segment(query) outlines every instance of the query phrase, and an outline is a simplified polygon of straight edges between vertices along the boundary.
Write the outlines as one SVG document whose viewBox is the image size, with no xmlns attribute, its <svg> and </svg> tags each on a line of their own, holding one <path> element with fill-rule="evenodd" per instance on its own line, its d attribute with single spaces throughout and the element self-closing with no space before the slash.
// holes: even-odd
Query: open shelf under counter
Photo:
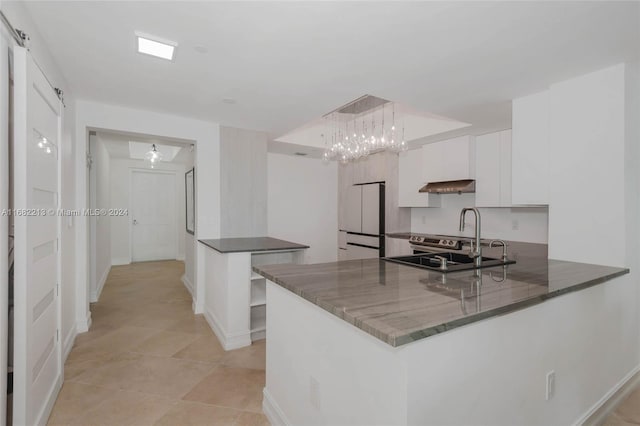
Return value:
<svg viewBox="0 0 640 426">
<path fill-rule="evenodd" d="M 263 280 L 256 280 L 252 281 L 251 292 L 250 306 L 252 307 L 257 306 L 261 306 L 266 304 L 266 282 L 263 278 Z"/>
<path fill-rule="evenodd" d="M 265 338 L 266 324 L 266 305 L 262 305 L 260 306 L 251 307 L 250 320 L 251 335 L 252 341 L 259 340 Z"/>
<path fill-rule="evenodd" d="M 198 240 L 209 249 L 205 251 L 205 293 L 211 292 L 220 303 L 210 303 L 215 297 L 205 297 L 205 317 L 225 350 L 231 350 L 250 345 L 252 341 L 264 339 L 266 335 L 266 287 L 267 279 L 253 271 L 253 267 L 261 265 L 282 264 L 303 264 L 305 259 L 305 251 L 308 246 L 268 237 L 258 237 L 254 238 L 226 238 L 214 240 Z"/>
</svg>

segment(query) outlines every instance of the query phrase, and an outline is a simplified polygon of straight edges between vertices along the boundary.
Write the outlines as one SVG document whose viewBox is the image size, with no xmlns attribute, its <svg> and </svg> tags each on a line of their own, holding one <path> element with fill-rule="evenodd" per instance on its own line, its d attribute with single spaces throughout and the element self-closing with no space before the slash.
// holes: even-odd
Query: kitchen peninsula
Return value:
<svg viewBox="0 0 640 426">
<path fill-rule="evenodd" d="M 574 423 L 575 418 L 558 418 L 566 411 L 566 404 L 574 404 L 570 387 L 584 380 L 598 368 L 582 356 L 582 351 L 602 351 L 600 336 L 606 333 L 607 320 L 616 315 L 615 308 L 605 309 L 599 300 L 617 297 L 606 288 L 618 285 L 616 278 L 628 273 L 628 269 L 535 258 L 520 257 L 516 264 L 445 274 L 377 259 L 359 260 L 310 265 L 281 265 L 255 266 L 253 270 L 267 278 L 268 324 L 266 383 L 263 408 L 275 424 L 525 424 Z M 558 389 L 554 401 L 545 400 L 545 378 L 549 371 L 557 373 Z"/>
<path fill-rule="evenodd" d="M 303 263 L 305 251 L 309 246 L 269 237 L 256 237 L 254 238 L 231 238 L 198 240 L 207 248 L 205 256 L 205 317 L 225 350 L 230 350 L 251 345 L 252 341 L 264 338 L 265 334 L 266 299 L 265 278 L 252 272 L 251 268 L 259 265 L 285 263 L 291 264 Z"/>
</svg>

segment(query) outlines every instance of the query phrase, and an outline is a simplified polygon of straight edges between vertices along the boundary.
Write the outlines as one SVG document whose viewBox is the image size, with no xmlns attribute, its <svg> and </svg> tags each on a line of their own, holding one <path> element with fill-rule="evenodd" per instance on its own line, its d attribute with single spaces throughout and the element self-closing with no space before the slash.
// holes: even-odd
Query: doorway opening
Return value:
<svg viewBox="0 0 640 426">
<path fill-rule="evenodd" d="M 89 212 L 89 286 L 88 291 L 91 303 L 98 301 L 111 267 L 139 262 L 167 260 L 184 261 L 192 239 L 187 238 L 185 211 L 185 174 L 194 167 L 194 144 L 188 141 L 99 129 L 89 131 L 87 165 Z M 148 152 L 158 151 L 163 160 L 150 162 Z"/>
</svg>

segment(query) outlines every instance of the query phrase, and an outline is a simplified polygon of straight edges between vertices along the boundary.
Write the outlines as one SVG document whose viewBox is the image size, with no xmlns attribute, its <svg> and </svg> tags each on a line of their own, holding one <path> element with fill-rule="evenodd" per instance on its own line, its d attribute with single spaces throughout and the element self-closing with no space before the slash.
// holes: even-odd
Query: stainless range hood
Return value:
<svg viewBox="0 0 640 426">
<path fill-rule="evenodd" d="M 456 193 L 460 194 L 465 193 L 475 193 L 475 180 L 471 179 L 463 179 L 465 180 L 460 180 L 436 182 L 431 182 L 419 189 L 419 193 L 428 193 L 445 194 Z"/>
</svg>

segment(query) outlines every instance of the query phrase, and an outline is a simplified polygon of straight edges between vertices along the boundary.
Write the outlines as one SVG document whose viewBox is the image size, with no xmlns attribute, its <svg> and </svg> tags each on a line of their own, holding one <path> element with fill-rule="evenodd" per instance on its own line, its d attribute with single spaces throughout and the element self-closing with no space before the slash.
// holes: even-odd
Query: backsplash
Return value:
<svg viewBox="0 0 640 426">
<path fill-rule="evenodd" d="M 499 238 L 507 240 L 547 244 L 548 240 L 548 207 L 514 207 L 512 208 L 479 208 L 481 216 L 481 230 L 483 238 Z M 411 208 L 411 232 L 422 233 L 474 236 L 473 221 L 473 214 L 468 214 L 466 219 L 467 225 L 463 234 L 458 231 L 460 210 L 464 207 L 471 207 L 475 205 L 475 194 L 465 194 L 461 195 L 450 194 L 442 196 L 441 208 Z"/>
</svg>

